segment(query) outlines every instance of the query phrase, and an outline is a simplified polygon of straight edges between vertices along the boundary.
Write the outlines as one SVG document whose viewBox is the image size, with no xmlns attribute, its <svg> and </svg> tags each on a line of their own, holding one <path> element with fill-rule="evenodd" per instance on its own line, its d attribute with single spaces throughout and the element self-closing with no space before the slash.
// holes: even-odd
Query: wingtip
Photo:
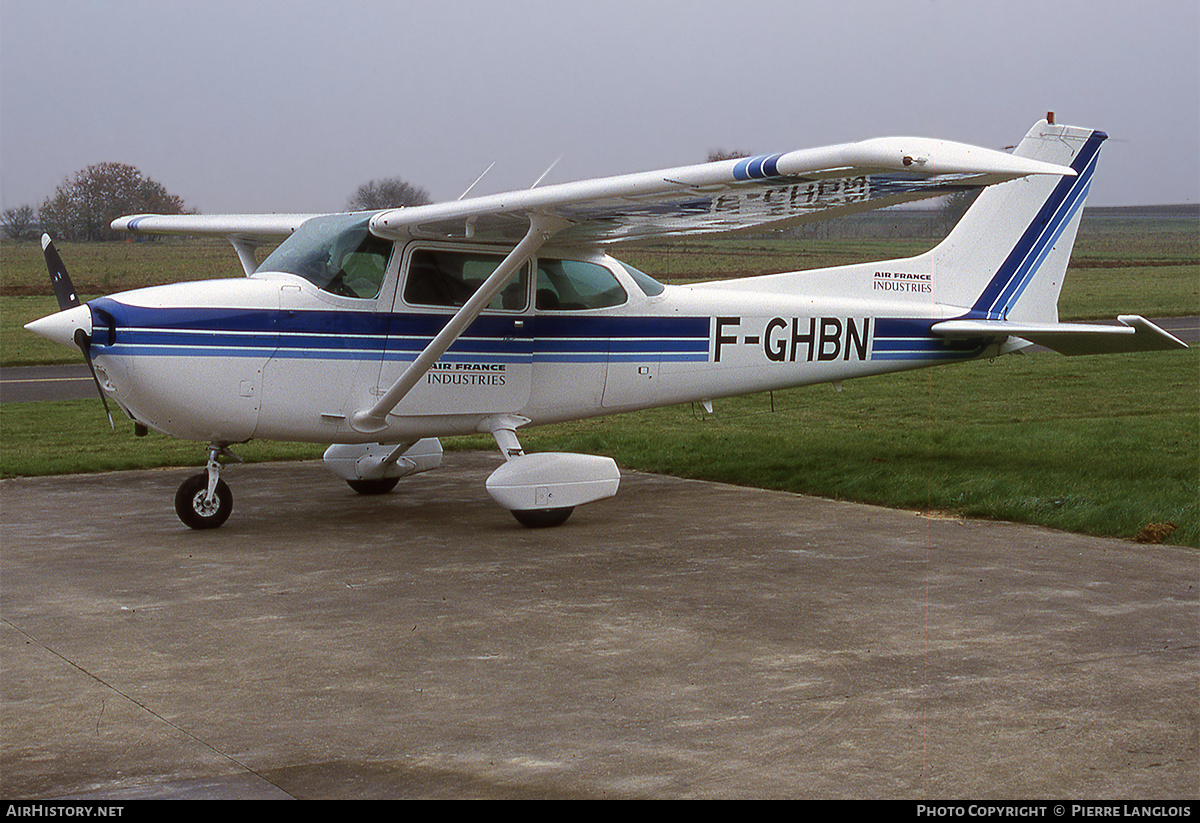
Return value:
<svg viewBox="0 0 1200 823">
<path fill-rule="evenodd" d="M 1046 163 L 1047 168 L 1041 171 L 1035 173 L 1054 175 L 1059 175 L 1067 177 L 1076 177 L 1080 173 L 1074 168 L 1057 164 Z"/>
</svg>

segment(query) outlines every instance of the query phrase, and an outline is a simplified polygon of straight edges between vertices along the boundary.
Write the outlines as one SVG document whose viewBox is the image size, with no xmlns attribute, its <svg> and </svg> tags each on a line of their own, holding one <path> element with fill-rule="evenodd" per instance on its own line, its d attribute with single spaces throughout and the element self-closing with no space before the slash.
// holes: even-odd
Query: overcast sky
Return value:
<svg viewBox="0 0 1200 823">
<path fill-rule="evenodd" d="M 920 135 L 998 147 L 1012 145 L 1049 109 L 1063 122 L 1102 129 L 1110 134 L 1088 205 L 1200 202 L 1200 2 L 1189 0 L 535 0 L 337 0 L 0 0 L 0 206 L 39 205 L 64 178 L 95 162 L 116 161 L 136 166 L 201 212 L 336 211 L 366 181 L 396 175 L 428 189 L 435 199 L 455 199 L 493 161 L 497 164 L 472 194 L 528 187 L 561 155 L 546 183 L 702 162 L 715 147 L 762 154 L 888 135 Z"/>
</svg>

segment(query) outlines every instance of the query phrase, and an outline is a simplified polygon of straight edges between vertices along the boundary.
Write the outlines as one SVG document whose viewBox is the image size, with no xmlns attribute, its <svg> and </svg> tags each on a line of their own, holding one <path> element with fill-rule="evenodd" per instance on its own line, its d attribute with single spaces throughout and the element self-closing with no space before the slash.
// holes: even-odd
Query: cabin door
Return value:
<svg viewBox="0 0 1200 823">
<path fill-rule="evenodd" d="M 533 354 L 529 312 L 529 268 L 528 263 L 421 379 L 394 410 L 400 415 L 425 415 L 513 413 L 523 410 L 529 401 Z M 391 314 L 381 385 L 388 386 L 396 380 L 504 259 L 504 253 L 453 246 L 421 246 L 408 248 L 402 270 L 402 279 Z"/>
</svg>

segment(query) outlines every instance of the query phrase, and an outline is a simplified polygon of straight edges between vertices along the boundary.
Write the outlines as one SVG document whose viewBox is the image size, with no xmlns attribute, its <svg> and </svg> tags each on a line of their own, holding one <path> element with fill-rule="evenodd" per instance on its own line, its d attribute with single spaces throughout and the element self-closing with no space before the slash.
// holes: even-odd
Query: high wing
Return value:
<svg viewBox="0 0 1200 823">
<path fill-rule="evenodd" d="M 590 247 L 656 237 L 775 228 L 797 223 L 826 219 L 965 190 L 970 190 L 1032 174 L 1075 175 L 1070 168 L 959 143 L 921 138 L 892 137 L 786 153 L 721 161 L 542 187 L 437 204 L 380 211 L 371 219 L 371 231 L 380 237 L 396 239 L 412 237 L 472 240 L 516 244 L 526 235 L 533 214 L 566 222 L 555 235 L 555 246 Z M 214 235 L 230 240 L 247 266 L 246 252 L 269 240 L 285 237 L 313 214 L 269 214 L 261 215 L 135 215 L 114 220 L 112 228 L 137 233 Z"/>
<path fill-rule="evenodd" d="M 543 187 L 440 204 L 395 209 L 379 213 L 371 220 L 371 232 L 386 238 L 412 237 L 481 240 L 516 243 L 525 234 L 531 214 L 539 214 L 569 222 L 554 238 L 555 245 L 588 247 L 656 237 L 774 228 L 865 211 L 997 183 L 1032 174 L 1075 175 L 1070 168 L 958 143 L 920 138 L 881 138 L 857 143 L 709 163 Z"/>
</svg>

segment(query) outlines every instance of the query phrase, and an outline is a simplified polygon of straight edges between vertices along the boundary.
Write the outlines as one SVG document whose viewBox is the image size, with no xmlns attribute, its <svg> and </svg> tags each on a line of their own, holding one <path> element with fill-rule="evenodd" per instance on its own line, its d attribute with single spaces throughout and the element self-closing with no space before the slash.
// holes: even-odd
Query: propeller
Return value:
<svg viewBox="0 0 1200 823">
<path fill-rule="evenodd" d="M 60 310 L 65 311 L 81 305 L 78 295 L 61 258 L 48 234 L 43 234 L 42 241 L 44 254 L 52 285 Z M 91 355 L 91 336 L 82 328 L 76 328 L 72 339 L 82 353 L 102 402 L 111 427 L 115 430 L 115 426 L 105 393 L 100 383 Z"/>
<path fill-rule="evenodd" d="M 75 343 L 80 349 L 84 356 L 94 383 L 102 401 L 111 428 L 115 431 L 115 425 L 107 402 L 106 395 L 102 388 L 90 354 L 91 342 L 91 336 L 81 328 L 75 330 L 74 339 Z"/>
<path fill-rule="evenodd" d="M 43 233 L 42 242 L 46 262 L 49 272 L 52 286 L 61 312 L 81 305 L 76 291 L 67 272 L 66 268 L 49 235 Z"/>
</svg>

